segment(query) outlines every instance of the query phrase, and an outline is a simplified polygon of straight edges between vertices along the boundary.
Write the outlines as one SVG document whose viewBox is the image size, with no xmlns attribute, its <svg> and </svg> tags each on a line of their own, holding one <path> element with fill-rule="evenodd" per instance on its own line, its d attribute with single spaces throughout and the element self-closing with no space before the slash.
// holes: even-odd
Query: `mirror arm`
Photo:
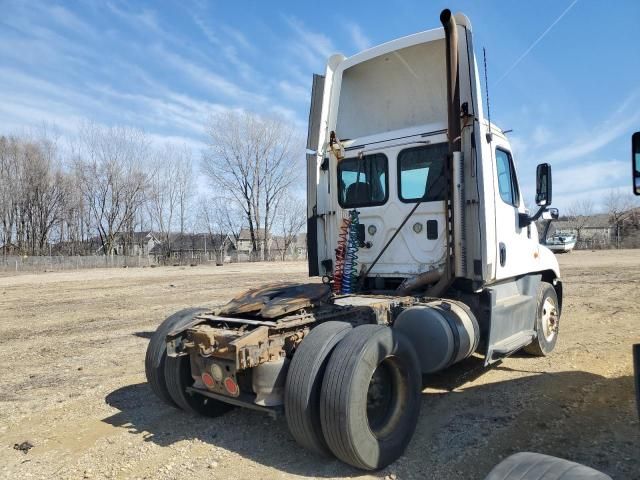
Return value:
<svg viewBox="0 0 640 480">
<path fill-rule="evenodd" d="M 547 210 L 548 206 L 541 206 L 536 213 L 532 216 L 530 216 L 526 213 L 518 213 L 519 219 L 519 228 L 523 228 L 538 220 L 543 213 Z"/>
</svg>

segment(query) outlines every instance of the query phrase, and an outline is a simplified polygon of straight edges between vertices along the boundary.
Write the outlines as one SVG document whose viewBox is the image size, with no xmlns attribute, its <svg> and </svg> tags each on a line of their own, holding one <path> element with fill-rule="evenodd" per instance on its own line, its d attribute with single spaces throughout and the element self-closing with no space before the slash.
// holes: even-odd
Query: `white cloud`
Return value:
<svg viewBox="0 0 640 480">
<path fill-rule="evenodd" d="M 541 161 L 567 162 L 571 160 L 582 159 L 604 147 L 619 137 L 629 132 L 640 123 L 640 90 L 637 90 L 627 97 L 616 109 L 613 114 L 591 130 L 581 135 L 560 148 L 556 148 L 542 157 Z"/>
<path fill-rule="evenodd" d="M 546 145 L 553 141 L 553 134 L 552 130 L 547 127 L 543 125 L 537 125 L 532 132 L 531 136 L 534 146 L 538 147 Z"/>
<path fill-rule="evenodd" d="M 581 163 L 555 169 L 553 173 L 554 191 L 565 195 L 606 188 L 618 187 L 627 183 L 628 169 L 628 162 L 617 160 L 606 160 L 585 164 Z"/>
<path fill-rule="evenodd" d="M 190 79 L 191 83 L 205 87 L 212 95 L 223 95 L 231 98 L 235 100 L 242 100 L 248 103 L 259 103 L 267 101 L 265 96 L 245 90 L 236 83 L 212 71 L 202 67 L 201 65 L 193 63 L 181 56 L 160 46 L 155 46 L 154 50 L 170 65 L 178 72 Z"/>
<path fill-rule="evenodd" d="M 371 47 L 371 43 L 370 39 L 366 36 L 359 25 L 354 23 L 350 23 L 352 24 L 348 24 L 348 29 L 351 36 L 352 41 L 356 48 L 360 51 L 368 49 Z"/>
<path fill-rule="evenodd" d="M 291 52 L 300 60 L 304 61 L 309 67 L 316 68 L 320 65 L 323 65 L 330 56 L 337 52 L 330 38 L 324 34 L 312 31 L 298 19 L 294 17 L 286 17 L 285 20 L 295 34 L 296 40 L 289 42 L 288 47 Z"/>
<path fill-rule="evenodd" d="M 297 102 L 309 102 L 310 94 L 310 90 L 307 88 L 300 85 L 295 85 L 290 82 L 283 80 L 278 83 L 278 87 L 286 98 L 292 101 Z"/>
<path fill-rule="evenodd" d="M 106 5 L 111 12 L 134 28 L 139 29 L 141 26 L 159 33 L 162 33 L 156 14 L 151 9 L 144 9 L 139 12 L 136 12 L 122 8 L 112 2 L 107 2 Z"/>
</svg>

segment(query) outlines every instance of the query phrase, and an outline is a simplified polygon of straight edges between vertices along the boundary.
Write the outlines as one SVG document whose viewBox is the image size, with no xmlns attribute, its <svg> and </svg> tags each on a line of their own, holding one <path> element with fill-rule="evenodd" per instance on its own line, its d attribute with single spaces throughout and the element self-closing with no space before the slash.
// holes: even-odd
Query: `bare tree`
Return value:
<svg viewBox="0 0 640 480">
<path fill-rule="evenodd" d="M 194 185 L 193 172 L 193 164 L 191 151 L 186 146 L 179 150 L 175 149 L 175 179 L 177 190 L 178 205 L 179 209 L 180 233 L 184 235 L 185 229 L 185 225 L 189 210 L 189 203 L 193 194 Z"/>
<path fill-rule="evenodd" d="M 284 261 L 287 253 L 295 243 L 299 234 L 306 222 L 306 205 L 303 200 L 287 193 L 283 198 L 281 202 L 277 220 L 278 226 L 282 230 L 283 239 L 282 260 Z"/>
<path fill-rule="evenodd" d="M 571 217 L 575 227 L 578 242 L 582 240 L 583 230 L 588 224 L 594 212 L 594 204 L 592 200 L 587 198 L 588 199 L 576 200 L 567 208 L 567 216 Z"/>
<path fill-rule="evenodd" d="M 252 113 L 229 111 L 212 117 L 209 127 L 210 147 L 202 162 L 202 170 L 209 178 L 214 188 L 231 196 L 241 207 L 250 232 L 253 252 L 260 253 L 266 258 L 268 251 L 268 240 L 272 226 L 282 195 L 298 176 L 298 159 L 304 156 L 296 151 L 296 145 L 302 145 L 294 135 L 295 128 L 278 119 L 264 118 Z"/>
<path fill-rule="evenodd" d="M 17 151 L 17 144 L 15 139 L 2 136 L 0 139 L 0 218 L 2 229 L 2 240 L 3 254 L 6 256 L 13 240 L 13 236 L 16 219 L 16 201 L 18 194 L 18 187 L 19 165 Z"/>
<path fill-rule="evenodd" d="M 178 161 L 175 156 L 173 147 L 167 146 L 153 153 L 153 169 L 150 173 L 148 187 L 146 193 L 146 204 L 153 229 L 157 231 L 163 246 L 167 253 L 170 251 L 171 241 L 171 234 L 175 218 L 179 194 L 178 183 L 175 178 L 175 172 Z"/>
<path fill-rule="evenodd" d="M 611 189 L 604 200 L 604 205 L 609 216 L 610 222 L 614 225 L 616 240 L 616 248 L 619 248 L 620 244 L 620 236 L 622 225 L 622 220 L 625 215 L 634 205 L 634 199 L 631 195 L 627 195 L 619 189 Z"/>
<path fill-rule="evenodd" d="M 80 138 L 80 150 L 76 163 L 76 169 L 84 199 L 92 218 L 93 227 L 97 230 L 105 254 L 113 254 L 118 235 L 133 231 L 136 216 L 144 201 L 144 192 L 148 182 L 148 176 L 144 168 L 148 152 L 148 144 L 145 136 L 141 131 L 127 127 L 104 127 L 93 124 L 87 124 L 82 128 Z"/>
<path fill-rule="evenodd" d="M 201 195 L 198 200 L 198 227 L 208 232 L 210 240 L 210 245 L 217 249 L 216 254 L 218 261 L 222 261 L 224 256 L 224 251 L 228 245 L 223 240 L 227 238 L 237 245 L 237 243 L 242 226 L 243 214 L 242 210 L 235 204 L 235 200 L 222 197 L 212 198 L 205 195 Z"/>
<path fill-rule="evenodd" d="M 56 142 L 43 135 L 37 138 L 1 137 L 0 142 L 0 222 L 2 230 L 1 238 L 4 254 L 10 247 L 21 253 L 40 254 L 46 251 L 52 232 L 60 228 L 62 217 L 71 183 L 63 170 L 57 154 Z"/>
</svg>

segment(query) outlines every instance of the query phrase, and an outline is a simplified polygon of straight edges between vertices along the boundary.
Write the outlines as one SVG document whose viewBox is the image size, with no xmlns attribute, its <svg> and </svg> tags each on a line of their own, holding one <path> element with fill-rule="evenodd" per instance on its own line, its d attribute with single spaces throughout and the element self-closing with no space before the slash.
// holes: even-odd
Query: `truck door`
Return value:
<svg viewBox="0 0 640 480">
<path fill-rule="evenodd" d="M 513 158 L 506 142 L 502 144 L 494 135 L 494 156 L 496 176 L 495 180 L 496 230 L 496 258 L 497 262 L 496 279 L 506 279 L 530 271 L 533 263 L 534 257 L 535 244 L 532 240 L 532 226 L 520 228 L 519 221 L 519 213 L 525 213 L 524 203 L 519 188 Z"/>
</svg>

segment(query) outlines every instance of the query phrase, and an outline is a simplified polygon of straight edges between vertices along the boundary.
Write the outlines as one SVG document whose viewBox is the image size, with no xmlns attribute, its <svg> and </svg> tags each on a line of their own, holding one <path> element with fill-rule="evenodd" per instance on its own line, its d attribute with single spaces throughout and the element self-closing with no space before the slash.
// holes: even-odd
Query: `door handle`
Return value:
<svg viewBox="0 0 640 480">
<path fill-rule="evenodd" d="M 506 262 L 506 247 L 504 243 L 500 242 L 499 245 L 499 258 L 500 264 L 503 268 L 504 267 Z"/>
</svg>

